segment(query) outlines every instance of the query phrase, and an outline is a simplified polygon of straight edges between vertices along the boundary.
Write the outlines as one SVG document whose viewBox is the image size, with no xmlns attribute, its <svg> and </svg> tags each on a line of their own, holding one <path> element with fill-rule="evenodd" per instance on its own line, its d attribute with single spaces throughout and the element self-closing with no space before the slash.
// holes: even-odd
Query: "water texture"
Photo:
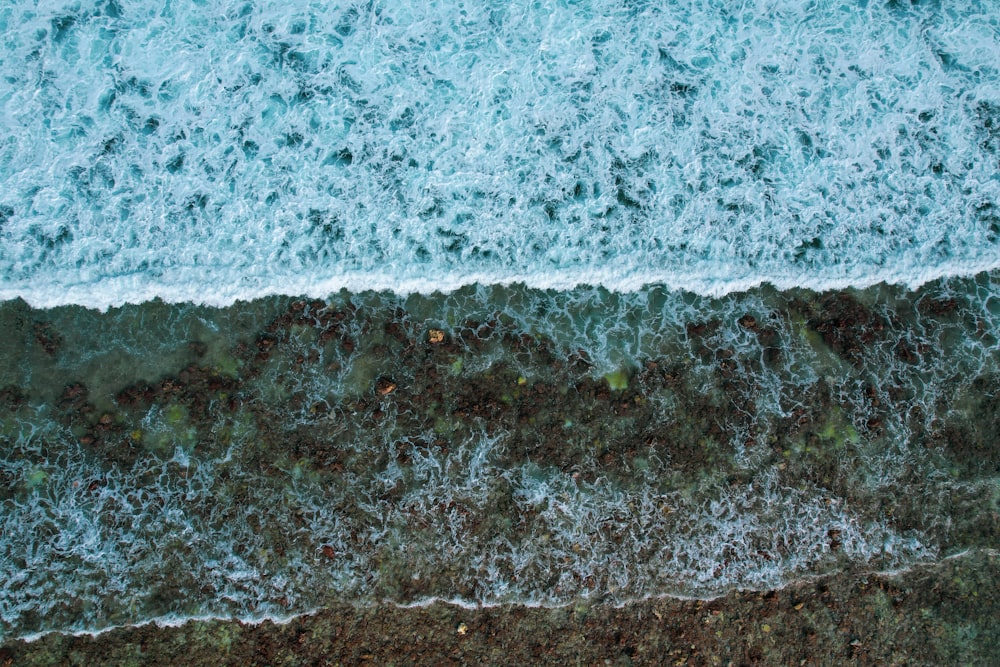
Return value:
<svg viewBox="0 0 1000 667">
<path fill-rule="evenodd" d="M 996 277 L 935 282 L 917 292 L 885 287 L 822 294 L 760 290 L 715 300 L 653 287 L 624 295 L 593 287 L 564 292 L 480 286 L 434 297 L 342 293 L 326 301 L 273 298 L 226 308 L 150 303 L 99 312 L 74 306 L 35 311 L 19 300 L 2 304 L 0 322 L 11 344 L 0 352 L 0 584 L 0 626 L 7 637 L 50 631 L 92 631 L 120 624 L 203 617 L 279 618 L 341 602 L 421 604 L 440 597 L 466 605 L 563 605 L 579 600 L 619 603 L 659 595 L 711 598 L 735 589 L 768 590 L 817 574 L 895 570 L 994 545 L 1000 532 L 1000 456 L 995 445 L 1000 314 Z"/>
<path fill-rule="evenodd" d="M 74 302 L 99 308 L 154 298 L 221 304 L 268 294 L 326 295 L 341 288 L 429 292 L 477 282 L 564 288 L 583 283 L 630 290 L 653 282 L 717 295 L 761 283 L 822 289 L 887 281 L 914 286 L 936 277 L 995 268 L 1000 261 L 998 150 L 1000 146 L 1000 12 L 996 3 L 964 3 L 960 9 L 935 3 L 725 2 L 655 2 L 185 3 L 112 1 L 3 3 L 0 174 L 0 298 L 21 297 L 40 307 Z"/>
<path fill-rule="evenodd" d="M 203 617 L 282 618 L 335 604 L 457 602 L 464 605 L 614 603 L 659 596 L 712 598 L 736 589 L 771 590 L 808 577 L 902 569 L 996 546 L 1000 530 L 1000 281 L 1000 3 L 876 2 L 365 2 L 0 2 L 0 361 L 0 638 Z"/>
</svg>

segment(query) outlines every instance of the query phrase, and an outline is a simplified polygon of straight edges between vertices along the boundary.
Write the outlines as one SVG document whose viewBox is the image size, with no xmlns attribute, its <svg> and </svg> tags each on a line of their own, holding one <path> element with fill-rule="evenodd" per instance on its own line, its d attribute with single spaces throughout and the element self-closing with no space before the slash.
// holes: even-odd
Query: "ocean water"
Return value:
<svg viewBox="0 0 1000 667">
<path fill-rule="evenodd" d="M 657 2 L 182 3 L 113 1 L 0 3 L 0 330 L 8 343 L 0 349 L 0 623 L 5 638 L 199 617 L 283 618 L 335 601 L 559 605 L 583 599 L 616 603 L 656 595 L 711 597 L 736 588 L 765 590 L 833 571 L 885 571 L 997 545 L 1000 492 L 997 434 L 1000 321 L 1000 7 L 997 3 Z"/>
<path fill-rule="evenodd" d="M 100 308 L 155 298 L 220 305 L 269 294 L 326 295 L 341 288 L 427 292 L 480 282 L 566 288 L 581 283 L 631 290 L 650 283 L 716 295 L 765 282 L 821 289 L 889 282 L 914 286 L 933 278 L 996 268 L 1000 91 L 997 5 L 969 2 L 960 10 L 929 3 L 727 2 L 228 3 L 114 2 L 5 3 L 0 11 L 3 45 L 2 243 L 0 299 L 20 297 L 40 307 L 74 303 Z"/>
</svg>

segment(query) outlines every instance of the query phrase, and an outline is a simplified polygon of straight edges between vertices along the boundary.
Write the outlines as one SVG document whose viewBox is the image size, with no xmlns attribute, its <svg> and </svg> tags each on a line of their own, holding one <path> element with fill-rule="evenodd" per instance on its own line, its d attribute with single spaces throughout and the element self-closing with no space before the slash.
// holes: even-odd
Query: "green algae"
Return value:
<svg viewBox="0 0 1000 667">
<path fill-rule="evenodd" d="M 212 360 L 211 365 L 219 374 L 234 378 L 239 377 L 239 372 L 242 366 L 242 362 L 238 359 L 234 357 L 224 355 L 220 355 L 219 357 Z"/>
<path fill-rule="evenodd" d="M 833 406 L 825 423 L 821 425 L 817 431 L 818 436 L 832 445 L 834 449 L 840 449 L 849 443 L 858 444 L 860 437 L 856 429 L 849 421 L 843 410 L 838 406 Z"/>
<path fill-rule="evenodd" d="M 627 389 L 629 385 L 629 374 L 627 370 L 623 369 L 621 369 L 605 374 L 603 377 L 612 391 L 623 391 Z"/>
<path fill-rule="evenodd" d="M 132 430 L 129 434 L 140 436 L 132 439 L 144 446 L 148 450 L 162 457 L 171 457 L 178 448 L 186 454 L 190 454 L 199 440 L 198 426 L 193 423 L 188 410 L 184 405 L 174 403 L 168 405 L 159 413 L 159 418 L 151 421 L 150 425 L 146 428 Z"/>
</svg>

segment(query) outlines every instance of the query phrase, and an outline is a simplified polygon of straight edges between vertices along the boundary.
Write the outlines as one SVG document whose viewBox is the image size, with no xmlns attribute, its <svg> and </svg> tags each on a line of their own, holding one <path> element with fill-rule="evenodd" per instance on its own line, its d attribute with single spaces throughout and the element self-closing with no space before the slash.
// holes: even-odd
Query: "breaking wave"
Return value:
<svg viewBox="0 0 1000 667">
<path fill-rule="evenodd" d="M 7 4 L 0 11 L 4 42 L 0 161 L 0 299 L 22 297 L 39 308 L 71 303 L 101 308 L 155 298 L 223 305 L 270 294 L 326 295 L 341 288 L 431 293 L 477 282 L 566 289 L 582 283 L 629 291 L 649 283 L 716 296 L 763 283 L 824 289 L 888 282 L 913 287 L 941 276 L 968 275 L 1000 266 L 997 157 L 1000 146 L 1000 49 L 993 3 L 972 3 L 959 13 L 937 5 L 804 3 L 646 2 L 423 2 L 401 6 L 379 3 L 231 2 L 179 7 L 169 2 Z"/>
</svg>

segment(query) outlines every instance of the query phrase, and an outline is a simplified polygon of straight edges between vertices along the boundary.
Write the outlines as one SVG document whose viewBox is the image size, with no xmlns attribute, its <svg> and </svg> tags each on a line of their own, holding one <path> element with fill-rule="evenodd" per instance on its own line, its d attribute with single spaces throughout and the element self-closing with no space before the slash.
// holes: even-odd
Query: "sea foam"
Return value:
<svg viewBox="0 0 1000 667">
<path fill-rule="evenodd" d="M 563 289 L 585 283 L 628 291 L 653 282 L 715 296 L 761 283 L 822 289 L 887 282 L 916 286 L 928 280 L 1000 267 L 998 14 L 995 3 L 973 3 L 953 12 L 934 5 L 801 3 L 631 2 L 432 2 L 317 5 L 295 1 L 179 6 L 149 2 L 9 4 L 0 9 L 2 56 L 0 175 L 0 300 L 21 297 L 42 308 L 71 303 L 101 308 L 155 298 L 220 305 L 273 293 L 324 295 L 341 288 L 429 292 L 479 282 Z"/>
</svg>

